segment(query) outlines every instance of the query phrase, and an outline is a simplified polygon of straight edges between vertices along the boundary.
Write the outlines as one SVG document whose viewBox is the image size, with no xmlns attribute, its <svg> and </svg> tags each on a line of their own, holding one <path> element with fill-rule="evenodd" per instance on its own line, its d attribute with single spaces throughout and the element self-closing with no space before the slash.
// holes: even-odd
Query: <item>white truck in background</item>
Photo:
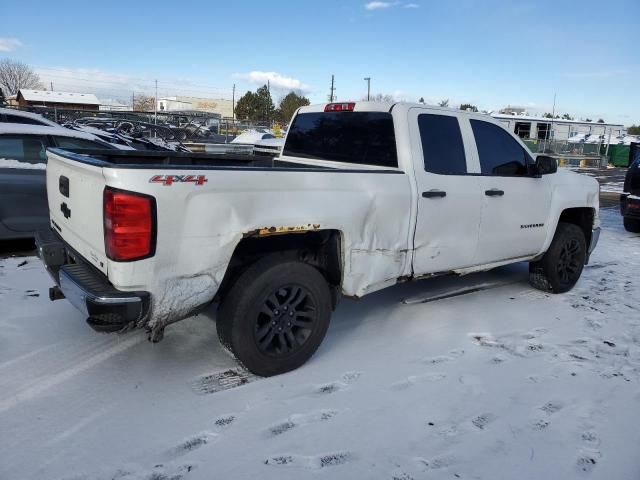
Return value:
<svg viewBox="0 0 640 480">
<path fill-rule="evenodd" d="M 400 282 L 441 274 L 464 274 L 516 262 L 529 261 L 532 285 L 557 294 L 572 289 L 599 238 L 599 186 L 594 179 L 567 171 L 557 171 L 556 160 L 541 155 L 534 159 L 524 144 L 487 115 L 414 104 L 400 103 L 348 102 L 301 107 L 293 118 L 279 158 L 235 158 L 147 152 L 99 152 L 79 154 L 57 149 L 48 150 L 47 182 L 51 229 L 37 238 L 40 255 L 58 285 L 49 290 L 52 300 L 65 297 L 87 316 L 89 324 L 98 330 L 123 331 L 133 327 L 147 327 L 152 340 L 160 340 L 166 326 L 218 301 L 217 330 L 221 341 L 254 374 L 269 376 L 297 368 L 313 355 L 324 337 L 339 296 L 359 297 Z"/>
</svg>

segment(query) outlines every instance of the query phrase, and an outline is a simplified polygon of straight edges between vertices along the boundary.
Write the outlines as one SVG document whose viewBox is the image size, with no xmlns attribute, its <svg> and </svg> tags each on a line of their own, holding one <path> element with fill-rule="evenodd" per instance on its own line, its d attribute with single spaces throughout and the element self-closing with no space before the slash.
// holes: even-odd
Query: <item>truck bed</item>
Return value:
<svg viewBox="0 0 640 480">
<path fill-rule="evenodd" d="M 231 153 L 216 154 L 155 151 L 115 150 L 81 150 L 77 149 L 72 152 L 67 150 L 56 148 L 50 148 L 51 152 L 62 157 L 103 168 L 147 169 L 151 168 L 172 169 L 183 169 L 187 167 L 191 169 L 222 169 L 226 170 L 231 169 L 265 170 L 263 169 L 284 170 L 325 171 L 338 169 L 327 166 L 311 166 L 293 162 L 289 162 L 259 155 Z"/>
</svg>

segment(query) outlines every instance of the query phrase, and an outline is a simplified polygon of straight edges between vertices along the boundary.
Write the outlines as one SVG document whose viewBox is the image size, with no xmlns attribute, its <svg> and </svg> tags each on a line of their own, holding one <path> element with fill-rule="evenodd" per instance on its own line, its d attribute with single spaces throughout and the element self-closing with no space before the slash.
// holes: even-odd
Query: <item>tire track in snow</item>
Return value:
<svg viewBox="0 0 640 480">
<path fill-rule="evenodd" d="M 0 370 L 13 366 L 17 363 L 23 362 L 33 357 L 50 350 L 55 348 L 57 345 L 46 345 L 46 346 L 38 348 L 32 351 L 7 361 L 0 363 Z"/>
<path fill-rule="evenodd" d="M 43 392 L 72 378 L 118 354 L 123 352 L 143 341 L 144 335 L 136 335 L 136 336 L 125 339 L 109 348 L 94 355 L 85 360 L 66 369 L 57 374 L 41 379 L 30 386 L 26 387 L 11 395 L 0 400 L 0 413 L 12 408 L 21 403 L 35 398 Z"/>
</svg>

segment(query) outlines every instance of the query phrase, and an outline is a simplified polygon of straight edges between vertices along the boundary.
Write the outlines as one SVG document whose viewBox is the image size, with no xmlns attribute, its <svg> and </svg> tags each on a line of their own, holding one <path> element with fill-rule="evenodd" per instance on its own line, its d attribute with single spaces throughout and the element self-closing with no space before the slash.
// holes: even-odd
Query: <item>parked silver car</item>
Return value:
<svg viewBox="0 0 640 480">
<path fill-rule="evenodd" d="M 58 147 L 68 149 L 115 149 L 113 145 L 103 141 L 94 135 L 61 127 L 40 117 L 34 118 L 32 123 L 14 123 L 0 122 L 0 240 L 24 238 L 32 238 L 35 231 L 49 228 L 49 220 L 45 179 L 46 159 L 46 147 Z M 22 112 L 18 112 L 21 119 L 33 120 Z M 12 115 L 17 112 L 6 109 L 0 109 L 0 115 L 4 115 L 6 110 L 10 111 Z M 33 113 L 28 116 L 39 117 Z M 41 120 L 44 124 L 35 124 Z"/>
</svg>

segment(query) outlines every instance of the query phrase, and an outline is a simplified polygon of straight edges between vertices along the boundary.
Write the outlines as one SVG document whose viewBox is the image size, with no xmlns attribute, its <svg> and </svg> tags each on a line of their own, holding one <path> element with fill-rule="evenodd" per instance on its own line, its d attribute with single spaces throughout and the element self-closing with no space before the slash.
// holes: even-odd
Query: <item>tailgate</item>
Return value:
<svg viewBox="0 0 640 480">
<path fill-rule="evenodd" d="M 103 222 L 103 193 L 105 182 L 101 167 L 66 158 L 47 150 L 48 164 L 46 174 L 47 192 L 51 227 L 62 236 L 63 240 L 89 262 L 106 274 L 107 270 L 107 259 L 105 254 Z"/>
</svg>

